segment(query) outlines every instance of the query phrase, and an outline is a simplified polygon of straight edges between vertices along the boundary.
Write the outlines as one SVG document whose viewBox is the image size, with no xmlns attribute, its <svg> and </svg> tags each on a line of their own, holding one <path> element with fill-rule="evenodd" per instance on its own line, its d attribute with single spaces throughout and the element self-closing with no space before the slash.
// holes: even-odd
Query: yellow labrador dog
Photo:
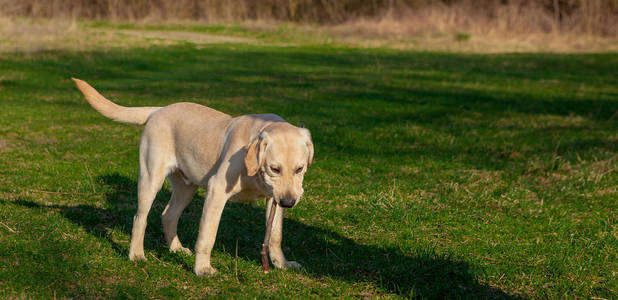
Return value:
<svg viewBox="0 0 618 300">
<path fill-rule="evenodd" d="M 227 201 L 247 202 L 267 198 L 266 218 L 268 219 L 272 201 L 284 208 L 291 208 L 297 204 L 303 193 L 303 177 L 313 158 L 313 145 L 310 133 L 307 129 L 295 127 L 276 115 L 270 114 L 247 115 L 234 118 L 226 114 L 204 106 L 192 103 L 177 103 L 162 107 L 124 107 L 107 100 L 86 82 L 78 79 L 73 79 L 91 106 L 103 115 L 116 121 L 145 125 L 141 138 L 139 152 L 138 209 L 134 218 L 129 256 L 131 260 L 145 260 L 143 245 L 147 216 L 156 195 L 167 176 L 172 188 L 172 196 L 162 215 L 165 239 L 171 252 L 181 251 L 190 254 L 190 250 L 182 246 L 177 235 L 178 219 L 199 186 L 206 188 L 207 192 L 199 227 L 199 232 L 195 248 L 196 256 L 194 272 L 198 275 L 210 275 L 216 273 L 216 269 L 212 267 L 210 259 L 222 211 Z M 284 209 L 278 209 L 275 214 L 269 246 L 271 262 L 278 268 L 298 268 L 301 264 L 286 260 L 281 249 L 282 227 Z"/>
</svg>

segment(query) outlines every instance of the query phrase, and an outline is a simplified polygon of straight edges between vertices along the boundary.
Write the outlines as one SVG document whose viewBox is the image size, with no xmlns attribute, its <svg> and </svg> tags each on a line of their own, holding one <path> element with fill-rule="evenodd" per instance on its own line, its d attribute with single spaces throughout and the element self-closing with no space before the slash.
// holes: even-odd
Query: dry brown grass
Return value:
<svg viewBox="0 0 618 300">
<path fill-rule="evenodd" d="M 473 1 L 456 1 L 453 5 L 436 4 L 414 9 L 404 7 L 378 18 L 358 18 L 330 27 L 332 33 L 349 42 L 371 46 L 386 46 L 398 48 L 415 48 L 419 46 L 435 50 L 452 51 L 495 52 L 515 51 L 522 52 L 539 51 L 562 52 L 580 52 L 617 51 L 618 19 L 615 11 L 601 9 L 605 7 L 612 7 L 610 1 L 597 0 L 583 1 L 579 8 L 566 15 L 560 14 L 559 20 L 541 5 L 533 1 L 507 1 L 506 5 L 495 1 L 481 7 Z"/>
<path fill-rule="evenodd" d="M 62 20 L 58 19 L 48 20 L 38 20 L 12 19 L 0 18 L 0 55 L 4 52 L 23 52 L 27 53 L 34 52 L 59 49 L 86 50 L 103 49 L 113 47 L 127 47 L 138 46 L 139 42 L 134 39 L 125 38 L 110 31 L 95 31 L 85 30 L 78 25 L 78 23 L 72 20 Z"/>
<path fill-rule="evenodd" d="M 272 0 L 266 1 L 244 0 L 45 0 L 0 0 L 0 15 L 13 17 L 105 19 L 115 21 L 144 21 L 195 20 L 215 22 L 270 20 L 328 25 L 351 23 L 364 19 L 396 21 L 400 24 L 394 27 L 406 27 L 398 34 L 467 31 L 475 33 L 535 33 L 564 32 L 593 35 L 614 36 L 618 33 L 618 0 L 432 0 L 341 0 L 335 1 L 313 0 Z"/>
<path fill-rule="evenodd" d="M 585 52 L 618 51 L 618 0 L 434 0 L 346 0 L 334 1 L 312 0 L 279 0 L 261 1 L 239 0 L 125 0 L 0 0 L 0 37 L 5 41 L 0 50 L 15 49 L 28 50 L 54 48 L 68 44 L 75 48 L 87 48 L 96 41 L 123 47 L 132 47 L 139 39 L 155 38 L 168 43 L 177 40 L 186 40 L 198 43 L 214 41 L 214 37 L 196 33 L 132 32 L 120 32 L 116 30 L 86 30 L 77 26 L 75 20 L 79 18 L 100 19 L 121 23 L 156 24 L 207 24 L 236 22 L 253 31 L 275 31 L 282 22 L 293 22 L 289 40 L 293 40 L 295 35 L 310 35 L 322 41 L 332 41 L 364 47 L 385 47 L 401 49 L 479 52 Z M 38 19 L 32 22 L 23 22 L 24 18 Z"/>
<path fill-rule="evenodd" d="M 327 28 L 327 32 L 331 33 L 335 40 L 363 47 L 385 47 L 399 49 L 446 51 L 486 53 L 517 52 L 548 52 L 571 53 L 618 52 L 618 37 L 583 34 L 568 32 L 553 32 L 545 33 L 541 32 L 505 34 L 505 32 L 493 29 L 485 33 L 480 30 L 455 30 L 455 29 L 432 33 L 418 33 L 415 29 L 416 22 L 409 23 L 398 21 L 393 22 L 386 19 L 380 20 L 359 20 Z"/>
<path fill-rule="evenodd" d="M 179 43 L 190 42 L 198 44 L 221 43 L 254 43 L 254 39 L 246 38 L 221 36 L 204 33 L 148 30 L 107 29 L 92 29 L 74 20 L 46 19 L 14 19 L 0 18 L 0 55 L 4 52 L 20 52 L 29 53 L 50 50 L 104 50 L 114 48 L 124 48 L 147 47 L 161 45 L 169 45 Z"/>
<path fill-rule="evenodd" d="M 103 50 L 113 48 L 131 48 L 173 44 L 187 42 L 198 44 L 223 43 L 235 42 L 244 43 L 261 43 L 280 46 L 309 43 L 336 43 L 366 48 L 381 47 L 406 50 L 467 52 L 484 53 L 521 52 L 548 52 L 571 53 L 600 52 L 618 52 L 618 37 L 612 37 L 564 32 L 504 34 L 499 30 L 483 33 L 481 29 L 464 32 L 446 30 L 426 33 L 415 31 L 415 21 L 395 20 L 386 18 L 378 19 L 360 19 L 337 25 L 323 26 L 296 24 L 287 24 L 281 32 L 281 23 L 270 20 L 248 21 L 236 23 L 257 35 L 269 32 L 273 37 L 266 40 L 246 37 L 228 36 L 178 30 L 183 27 L 190 28 L 215 24 L 222 24 L 200 21 L 172 20 L 161 22 L 150 19 L 132 23 L 138 29 L 91 28 L 88 22 L 79 22 L 74 19 L 39 19 L 5 18 L 0 17 L 0 52 L 34 52 L 57 49 L 84 50 Z M 155 30 L 138 28 L 164 24 L 179 28 L 176 30 Z M 461 40 L 460 35 L 465 34 L 467 39 Z"/>
</svg>

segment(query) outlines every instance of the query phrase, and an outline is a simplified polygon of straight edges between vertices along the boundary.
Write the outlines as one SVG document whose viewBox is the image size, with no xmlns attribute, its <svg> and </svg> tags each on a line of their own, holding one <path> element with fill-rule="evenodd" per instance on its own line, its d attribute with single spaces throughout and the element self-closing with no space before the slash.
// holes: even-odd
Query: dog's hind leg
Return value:
<svg viewBox="0 0 618 300">
<path fill-rule="evenodd" d="M 165 154 L 161 152 L 156 147 L 152 147 L 147 136 L 143 136 L 140 145 L 140 171 L 138 183 L 138 210 L 134 217 L 129 255 L 129 257 L 132 261 L 137 260 L 146 260 L 144 253 L 143 244 L 148 214 L 157 193 L 160 189 L 167 174 L 166 165 L 165 166 L 166 159 Z"/>
<path fill-rule="evenodd" d="M 186 183 L 180 171 L 172 172 L 168 177 L 172 188 L 172 195 L 170 200 L 162 214 L 162 221 L 165 239 L 171 252 L 176 252 L 181 251 L 187 254 L 191 254 L 191 251 L 187 248 L 183 247 L 177 235 L 177 226 L 179 218 L 183 211 L 190 202 L 198 186 L 188 183 Z"/>
</svg>

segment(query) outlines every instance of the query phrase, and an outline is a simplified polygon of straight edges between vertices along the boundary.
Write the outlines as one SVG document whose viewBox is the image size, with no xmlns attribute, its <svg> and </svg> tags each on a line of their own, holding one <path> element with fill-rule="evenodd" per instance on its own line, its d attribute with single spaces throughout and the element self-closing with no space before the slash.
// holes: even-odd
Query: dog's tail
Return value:
<svg viewBox="0 0 618 300">
<path fill-rule="evenodd" d="M 79 79 L 72 78 L 78 88 L 82 93 L 93 108 L 106 117 L 119 122 L 139 124 L 144 124 L 152 113 L 161 107 L 126 107 L 115 104 L 103 96 L 87 83 Z"/>
</svg>

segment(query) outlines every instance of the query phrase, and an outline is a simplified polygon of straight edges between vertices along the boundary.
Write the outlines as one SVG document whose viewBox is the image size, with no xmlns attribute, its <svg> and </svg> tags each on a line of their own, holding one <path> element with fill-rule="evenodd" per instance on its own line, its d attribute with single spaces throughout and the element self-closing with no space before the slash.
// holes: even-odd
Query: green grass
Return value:
<svg viewBox="0 0 618 300">
<path fill-rule="evenodd" d="M 618 291 L 618 204 L 618 54 L 563 55 L 547 54 L 474 55 L 325 46 L 277 47 L 235 44 L 198 46 L 189 43 L 180 45 L 84 52 L 61 50 L 28 54 L 6 53 L 0 56 L 0 291 L 2 297 L 156 298 L 249 297 L 308 297 L 517 298 L 615 298 Z M 259 251 L 264 229 L 264 204 L 228 204 L 223 215 L 212 260 L 219 273 L 212 277 L 197 277 L 191 271 L 195 258 L 168 252 L 164 244 L 159 217 L 170 195 L 167 183 L 159 194 L 150 215 L 145 244 L 147 263 L 132 263 L 128 258 L 130 230 L 135 209 L 140 127 L 111 122 L 90 108 L 68 78 L 83 78 L 111 99 L 128 106 L 163 105 L 181 101 L 201 103 L 233 115 L 266 112 L 277 113 L 293 124 L 305 123 L 312 132 L 315 145 L 315 162 L 305 178 L 305 199 L 286 215 L 283 245 L 287 257 L 304 265 L 300 271 L 275 271 L 266 275 L 260 272 Z M 201 190 L 180 220 L 179 235 L 184 244 L 193 249 L 205 191 Z"/>
</svg>

